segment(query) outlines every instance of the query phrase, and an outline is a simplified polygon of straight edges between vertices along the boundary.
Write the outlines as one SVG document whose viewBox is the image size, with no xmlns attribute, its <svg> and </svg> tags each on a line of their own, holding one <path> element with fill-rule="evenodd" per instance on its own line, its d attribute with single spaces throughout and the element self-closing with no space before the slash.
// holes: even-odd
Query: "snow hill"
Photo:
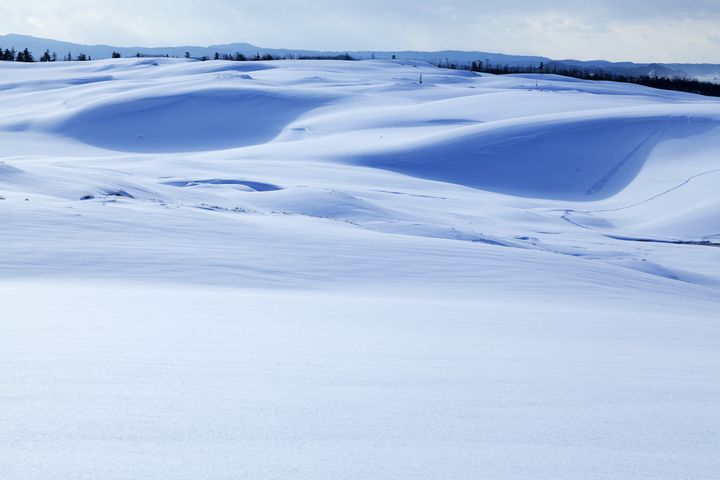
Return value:
<svg viewBox="0 0 720 480">
<path fill-rule="evenodd" d="M 0 395 L 0 468 L 6 478 L 450 478 L 461 479 L 613 478 L 710 478 L 718 471 L 720 368 L 720 101 L 633 85 L 583 81 L 544 75 L 496 76 L 438 69 L 420 61 L 363 61 L 195 62 L 176 59 L 123 59 L 51 64 L 0 63 L 0 379 L 4 386 Z"/>
</svg>

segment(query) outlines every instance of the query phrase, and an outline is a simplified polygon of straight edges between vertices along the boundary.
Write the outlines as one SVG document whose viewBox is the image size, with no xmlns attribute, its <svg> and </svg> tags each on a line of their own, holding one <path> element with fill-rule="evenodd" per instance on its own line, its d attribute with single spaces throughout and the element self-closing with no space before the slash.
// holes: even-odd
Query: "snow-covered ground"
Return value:
<svg viewBox="0 0 720 480">
<path fill-rule="evenodd" d="M 712 478 L 720 468 L 720 173 L 720 101 L 636 86 L 544 76 L 484 76 L 408 62 L 189 62 L 162 58 L 44 64 L 0 63 L 0 473 L 10 479 L 290 478 L 617 479 Z"/>
</svg>

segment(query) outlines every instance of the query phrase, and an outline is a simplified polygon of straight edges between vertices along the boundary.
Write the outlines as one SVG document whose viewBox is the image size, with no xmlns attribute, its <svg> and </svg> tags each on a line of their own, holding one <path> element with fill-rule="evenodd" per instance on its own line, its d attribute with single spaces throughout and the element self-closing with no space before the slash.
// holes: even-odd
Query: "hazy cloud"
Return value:
<svg viewBox="0 0 720 480">
<path fill-rule="evenodd" d="M 462 49 L 545 55 L 557 58 L 604 58 L 612 60 L 720 62 L 720 49 L 717 42 L 717 28 L 720 23 L 720 0 L 598 0 L 590 2 L 562 0 L 486 0 L 450 0 L 442 2 L 421 0 L 366 0 L 362 2 L 339 0 L 292 1 L 286 0 L 221 0 L 217 1 L 161 0 L 29 0 L 0 6 L 0 33 L 21 33 L 87 43 L 107 43 L 129 46 L 141 45 L 210 44 L 245 41 L 263 46 L 341 50 Z"/>
</svg>

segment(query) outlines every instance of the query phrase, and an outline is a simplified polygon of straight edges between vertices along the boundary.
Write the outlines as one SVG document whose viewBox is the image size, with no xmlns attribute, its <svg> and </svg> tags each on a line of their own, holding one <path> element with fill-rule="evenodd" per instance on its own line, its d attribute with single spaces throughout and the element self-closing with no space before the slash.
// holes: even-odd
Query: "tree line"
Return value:
<svg viewBox="0 0 720 480">
<path fill-rule="evenodd" d="M 50 50 L 45 50 L 41 56 L 37 59 L 34 56 L 27 48 L 17 51 L 13 48 L 9 48 L 4 49 L 0 47 L 0 61 L 11 61 L 29 63 L 38 62 L 56 62 L 59 58 L 57 52 L 50 52 Z M 85 53 L 81 53 L 75 56 L 70 52 L 61 59 L 64 61 L 89 61 L 93 59 Z M 116 51 L 112 54 L 115 55 Z"/>
<path fill-rule="evenodd" d="M 354 61 L 355 59 L 346 53 L 341 55 L 333 56 L 302 56 L 288 55 L 282 56 L 265 53 L 259 53 L 249 56 L 239 52 L 232 54 L 215 52 L 212 60 L 238 61 L 257 61 L 290 60 L 294 59 L 303 60 L 339 60 Z M 32 63 L 37 61 L 42 62 L 54 62 L 59 60 L 58 53 L 47 50 L 37 60 L 27 48 L 16 52 L 15 48 L 4 49 L 0 47 L 0 61 L 11 61 Z M 62 61 L 88 61 L 92 60 L 91 56 L 84 53 L 80 53 L 74 56 L 71 51 L 62 57 Z M 185 52 L 184 58 L 204 61 L 208 61 L 212 59 L 208 56 L 193 57 L 190 52 Z M 139 52 L 134 55 L 138 58 L 147 57 L 160 57 L 169 58 L 169 55 L 146 55 Z M 122 54 L 117 51 L 113 51 L 111 55 L 112 59 L 122 58 Z"/>
<path fill-rule="evenodd" d="M 553 74 L 586 80 L 603 81 L 608 81 L 637 84 L 659 89 L 685 92 L 708 96 L 720 97 L 720 84 L 677 76 L 673 77 L 648 75 L 626 75 L 610 72 L 597 68 L 576 68 L 561 64 L 546 64 L 542 62 L 538 65 L 522 66 L 514 66 L 498 64 L 493 64 L 488 61 L 474 61 L 468 64 L 462 64 L 445 61 L 435 63 L 437 67 L 452 69 L 463 70 L 500 75 L 511 74 Z"/>
<path fill-rule="evenodd" d="M 357 60 L 347 53 L 333 56 L 316 56 L 302 55 L 298 56 L 290 54 L 282 56 L 265 53 L 257 53 L 251 56 L 247 56 L 239 52 L 232 54 L 215 52 L 212 60 L 239 61 L 262 61 L 285 60 L 334 60 L 353 61 Z M 188 59 L 193 58 L 197 60 L 206 61 L 210 60 L 209 56 L 195 57 L 191 57 L 190 52 L 186 52 L 184 57 Z"/>
</svg>

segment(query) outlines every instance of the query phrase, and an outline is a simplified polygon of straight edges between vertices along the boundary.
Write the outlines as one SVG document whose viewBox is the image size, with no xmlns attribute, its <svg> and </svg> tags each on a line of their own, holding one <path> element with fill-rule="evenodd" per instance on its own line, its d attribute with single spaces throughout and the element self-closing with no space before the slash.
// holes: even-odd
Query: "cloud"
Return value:
<svg viewBox="0 0 720 480">
<path fill-rule="evenodd" d="M 22 33 L 88 43 L 159 46 L 178 44 L 207 44 L 246 41 L 269 47 L 282 47 L 345 50 L 457 49 L 545 55 L 557 58 L 605 58 L 613 60 L 664 61 L 718 61 L 717 26 L 720 22 L 720 3 L 716 0 L 597 0 L 592 2 L 573 0 L 450 0 L 442 2 L 423 0 L 366 0 L 362 2 L 343 0 L 307 0 L 303 2 L 283 0 L 218 0 L 200 3 L 188 0 L 63 0 L 30 0 L 0 6 L 0 33 Z"/>
</svg>

